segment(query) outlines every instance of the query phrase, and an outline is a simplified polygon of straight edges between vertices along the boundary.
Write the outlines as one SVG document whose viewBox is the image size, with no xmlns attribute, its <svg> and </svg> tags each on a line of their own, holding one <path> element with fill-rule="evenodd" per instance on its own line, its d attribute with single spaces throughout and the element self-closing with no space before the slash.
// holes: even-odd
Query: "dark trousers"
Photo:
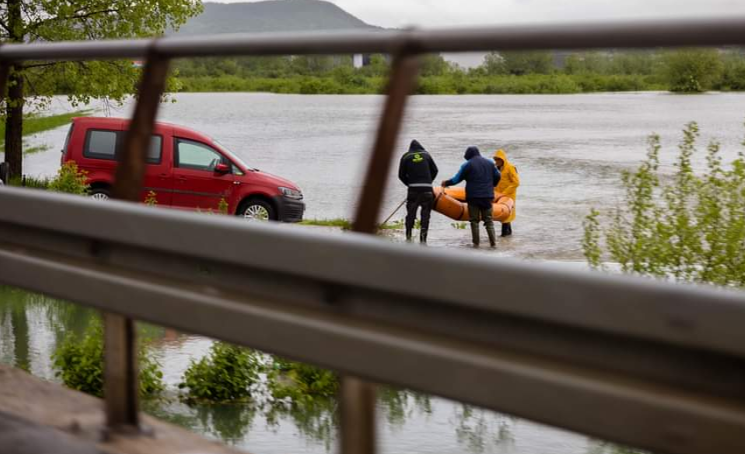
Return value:
<svg viewBox="0 0 745 454">
<path fill-rule="evenodd" d="M 490 199 L 477 199 L 468 201 L 469 217 L 471 228 L 473 245 L 478 246 L 480 243 L 479 226 L 479 222 L 483 221 L 485 227 L 487 232 L 490 244 L 493 248 L 496 244 L 496 240 L 492 216 L 492 204 Z"/>
<path fill-rule="evenodd" d="M 492 208 L 491 202 L 486 205 L 480 204 L 474 204 L 468 203 L 469 215 L 469 220 L 472 226 L 476 226 L 478 229 L 479 221 L 483 221 L 486 228 L 489 229 L 491 225 L 493 229 Z"/>
<path fill-rule="evenodd" d="M 406 207 L 407 213 L 405 224 L 407 233 L 411 232 L 414 226 L 417 215 L 417 211 L 421 206 L 421 231 L 427 231 L 429 226 L 430 216 L 434 201 L 434 197 L 431 188 L 410 188 L 408 191 Z"/>
</svg>

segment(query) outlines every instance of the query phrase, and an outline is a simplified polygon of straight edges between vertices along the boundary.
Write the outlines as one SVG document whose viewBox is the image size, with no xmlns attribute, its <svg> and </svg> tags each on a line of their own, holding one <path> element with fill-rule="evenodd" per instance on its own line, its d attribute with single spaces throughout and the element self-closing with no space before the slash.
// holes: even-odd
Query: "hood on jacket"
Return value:
<svg viewBox="0 0 745 454">
<path fill-rule="evenodd" d="M 473 157 L 480 156 L 480 152 L 478 148 L 475 146 L 469 146 L 466 150 L 464 156 L 465 159 L 468 160 L 472 159 Z"/>
<path fill-rule="evenodd" d="M 494 159 L 498 158 L 503 160 L 505 164 L 505 165 L 509 163 L 505 151 L 502 149 L 498 149 L 493 156 Z"/>
<path fill-rule="evenodd" d="M 408 152 L 419 152 L 426 151 L 422 145 L 416 140 L 412 140 L 410 144 L 410 146 Z"/>
</svg>

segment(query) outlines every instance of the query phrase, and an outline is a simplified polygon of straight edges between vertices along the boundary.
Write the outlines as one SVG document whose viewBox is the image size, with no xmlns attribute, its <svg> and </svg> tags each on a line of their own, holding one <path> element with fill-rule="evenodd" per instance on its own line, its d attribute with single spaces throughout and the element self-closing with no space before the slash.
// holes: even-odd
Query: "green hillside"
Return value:
<svg viewBox="0 0 745 454">
<path fill-rule="evenodd" d="M 192 19 L 179 30 L 175 35 L 184 36 L 229 33 L 315 31 L 363 29 L 374 29 L 378 28 L 365 23 L 332 3 L 318 0 L 273 0 L 249 3 L 204 3 L 204 13 Z"/>
</svg>

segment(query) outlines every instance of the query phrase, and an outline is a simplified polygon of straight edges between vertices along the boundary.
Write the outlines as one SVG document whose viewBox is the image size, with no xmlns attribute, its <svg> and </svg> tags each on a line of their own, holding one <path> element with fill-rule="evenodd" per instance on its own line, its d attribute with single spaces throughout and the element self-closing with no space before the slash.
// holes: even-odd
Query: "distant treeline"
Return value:
<svg viewBox="0 0 745 454">
<path fill-rule="evenodd" d="M 710 90 L 732 91 L 745 90 L 745 53 L 740 49 L 684 49 L 672 51 L 594 52 L 571 54 L 559 62 L 551 52 L 505 52 L 488 54 L 481 65 L 475 68 L 465 69 L 446 61 L 440 55 L 427 55 L 422 58 L 421 73 L 417 94 L 536 94 L 623 91 L 664 90 L 676 92 L 702 92 Z M 183 91 L 198 92 L 231 91 L 255 91 L 279 93 L 318 94 L 371 94 L 383 92 L 389 69 L 389 61 L 383 55 L 372 55 L 367 66 L 355 69 L 349 56 L 246 57 L 192 59 L 179 61 L 175 68 Z"/>
</svg>

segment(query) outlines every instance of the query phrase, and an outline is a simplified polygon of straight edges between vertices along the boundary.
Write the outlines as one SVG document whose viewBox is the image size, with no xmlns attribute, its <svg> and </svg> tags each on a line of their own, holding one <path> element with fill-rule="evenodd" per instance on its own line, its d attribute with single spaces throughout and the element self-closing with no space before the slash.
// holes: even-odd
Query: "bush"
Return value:
<svg viewBox="0 0 745 454">
<path fill-rule="evenodd" d="M 48 189 L 53 191 L 80 195 L 84 195 L 88 194 L 89 188 L 86 182 L 87 178 L 86 176 L 87 172 L 79 169 L 74 161 L 69 161 L 64 163 L 58 171 L 57 176 L 48 184 Z"/>
<path fill-rule="evenodd" d="M 606 254 L 612 260 L 619 263 L 623 272 L 727 286 L 745 287 L 745 155 L 741 152 L 728 169 L 722 166 L 719 143 L 713 142 L 708 146 L 705 172 L 699 176 L 694 173 L 693 165 L 699 131 L 697 123 L 691 123 L 686 127 L 672 178 L 663 178 L 659 173 L 660 140 L 658 136 L 650 136 L 648 157 L 635 172 L 623 172 L 622 181 L 625 192 L 625 202 L 607 214 L 607 223 L 602 222 L 601 213 L 594 209 L 585 219 L 583 249 L 588 262 L 594 267 L 602 268 L 601 262 Z"/>
<path fill-rule="evenodd" d="M 722 61 L 717 50 L 709 49 L 688 49 L 670 53 L 665 55 L 663 73 L 668 85 L 669 90 L 675 92 L 703 92 L 709 90 L 720 77 L 723 69 Z"/>
<path fill-rule="evenodd" d="M 103 331 L 101 323 L 93 323 L 86 330 L 81 341 L 75 334 L 67 336 L 62 344 L 58 346 L 52 356 L 53 365 L 56 370 L 56 376 L 62 379 L 63 383 L 70 388 L 103 398 L 104 392 L 104 350 Z M 139 349 L 139 375 L 140 395 L 144 397 L 150 397 L 158 395 L 164 390 L 163 375 L 159 365 L 147 352 L 142 344 Z"/>
<path fill-rule="evenodd" d="M 275 357 L 274 362 L 274 370 L 270 375 L 270 387 L 275 398 L 279 399 L 290 397 L 294 403 L 305 403 L 310 402 L 319 397 L 325 398 L 335 396 L 338 390 L 339 384 L 338 375 L 334 372 L 306 364 Z"/>
<path fill-rule="evenodd" d="M 202 358 L 199 362 L 192 361 L 190 366 L 184 374 L 183 382 L 178 385 L 180 389 L 186 389 L 186 395 L 182 397 L 187 401 L 197 401 L 215 403 L 222 403 L 248 400 L 251 395 L 249 387 L 258 380 L 259 365 L 256 354 L 247 349 L 221 342 L 217 342 L 212 345 L 209 356 Z"/>
</svg>

